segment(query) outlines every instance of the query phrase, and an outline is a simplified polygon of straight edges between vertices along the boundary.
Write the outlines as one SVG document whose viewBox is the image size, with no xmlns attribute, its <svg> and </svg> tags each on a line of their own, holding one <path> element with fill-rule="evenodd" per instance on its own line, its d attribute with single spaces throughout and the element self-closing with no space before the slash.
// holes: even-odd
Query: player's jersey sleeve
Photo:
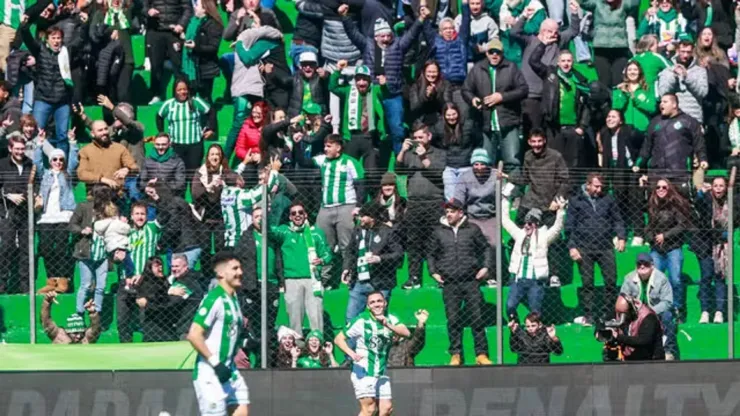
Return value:
<svg viewBox="0 0 740 416">
<path fill-rule="evenodd" d="M 394 326 L 399 324 L 402 322 L 394 315 L 389 314 L 388 317 L 390 324 L 394 325 Z"/>
<path fill-rule="evenodd" d="M 196 324 L 207 330 L 209 330 L 217 319 L 222 318 L 222 302 L 218 296 L 210 295 L 203 299 L 200 305 L 193 321 Z"/>
<path fill-rule="evenodd" d="M 320 168 L 321 167 L 323 166 L 326 161 L 326 155 L 322 155 L 319 155 L 312 158 L 315 165 Z"/>
<path fill-rule="evenodd" d="M 362 316 L 357 316 L 354 320 L 347 324 L 347 325 L 343 331 L 344 335 L 348 338 L 356 338 L 361 336 L 364 334 L 363 330 L 364 326 L 364 320 Z"/>
</svg>

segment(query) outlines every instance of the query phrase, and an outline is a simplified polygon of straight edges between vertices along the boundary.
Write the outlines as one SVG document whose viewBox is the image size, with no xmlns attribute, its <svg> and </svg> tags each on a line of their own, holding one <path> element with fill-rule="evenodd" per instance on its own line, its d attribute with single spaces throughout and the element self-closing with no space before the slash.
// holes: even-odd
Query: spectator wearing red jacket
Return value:
<svg viewBox="0 0 740 416">
<path fill-rule="evenodd" d="M 259 153 L 260 149 L 259 145 L 261 140 L 262 128 L 270 118 L 269 113 L 270 109 L 266 102 L 260 101 L 253 105 L 250 117 L 245 120 L 238 135 L 235 149 L 237 158 L 240 161 L 244 160 L 249 153 L 254 154 Z"/>
</svg>

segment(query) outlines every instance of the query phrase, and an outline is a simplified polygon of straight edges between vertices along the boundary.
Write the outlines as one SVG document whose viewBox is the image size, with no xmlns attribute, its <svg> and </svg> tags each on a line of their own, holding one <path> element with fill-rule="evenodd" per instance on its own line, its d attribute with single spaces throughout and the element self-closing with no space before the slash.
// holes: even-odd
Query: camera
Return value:
<svg viewBox="0 0 740 416">
<path fill-rule="evenodd" d="M 602 319 L 597 319 L 594 324 L 595 332 L 595 336 L 597 340 L 603 343 L 609 343 L 614 341 L 614 336 L 611 329 L 618 329 L 623 326 L 625 319 L 625 315 L 620 315 L 619 319 L 613 319 L 605 321 Z"/>
</svg>

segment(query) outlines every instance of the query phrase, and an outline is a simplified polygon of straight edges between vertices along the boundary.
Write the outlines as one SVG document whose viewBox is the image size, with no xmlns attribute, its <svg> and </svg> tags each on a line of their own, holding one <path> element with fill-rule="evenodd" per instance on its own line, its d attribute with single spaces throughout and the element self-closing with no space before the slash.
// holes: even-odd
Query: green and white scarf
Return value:
<svg viewBox="0 0 740 416">
<path fill-rule="evenodd" d="M 193 50 L 189 48 L 183 47 L 182 50 L 182 70 L 188 81 L 193 81 L 197 80 L 197 67 L 193 58 Z M 197 37 L 200 26 L 204 19 L 199 17 L 192 17 L 189 22 L 185 32 L 185 41 L 194 41 Z"/>
<path fill-rule="evenodd" d="M 64 46 L 62 46 L 57 56 L 60 73 L 66 86 L 70 88 L 74 86 L 71 75 L 70 60 L 68 49 Z"/>
<path fill-rule="evenodd" d="M 357 275 L 359 281 L 366 281 L 370 279 L 370 267 L 367 261 L 367 254 L 370 254 L 367 250 L 366 239 L 367 241 L 369 236 L 370 230 L 362 230 L 362 237 L 359 242 L 357 264 Z"/>
<path fill-rule="evenodd" d="M 730 122 L 728 134 L 732 149 L 736 149 L 740 148 L 740 121 L 736 118 Z"/>
<path fill-rule="evenodd" d="M 107 0 L 108 9 L 104 17 L 104 24 L 111 27 L 124 30 L 130 28 L 130 23 L 125 15 L 124 9 L 120 5 L 116 8 L 113 4 L 113 0 Z"/>
<path fill-rule="evenodd" d="M 309 82 L 303 79 L 303 89 L 302 106 L 302 110 L 307 113 L 312 113 L 308 110 L 308 106 L 313 103 L 313 100 L 311 91 L 311 87 Z"/>
<path fill-rule="evenodd" d="M 310 225 L 307 220 L 303 225 L 303 229 L 302 233 L 306 245 L 310 272 L 312 281 L 312 288 L 314 296 L 323 297 L 323 286 L 317 266 L 313 264 L 313 261 L 318 258 L 318 257 L 314 243 Z M 293 223 L 290 228 L 294 228 Z"/>
<path fill-rule="evenodd" d="M 491 131 L 496 132 L 500 131 L 500 127 L 498 118 L 498 114 L 495 106 L 491 111 Z M 496 93 L 496 68 L 489 65 L 488 67 L 491 84 L 491 90 L 492 88 L 491 94 Z"/>
<path fill-rule="evenodd" d="M 368 119 L 368 131 L 375 131 L 375 121 L 372 92 L 371 89 L 365 96 L 361 95 L 357 87 L 352 84 L 348 98 L 348 127 L 349 131 L 354 131 L 361 130 L 362 126 L 362 111 L 361 107 L 364 103 Z"/>
</svg>

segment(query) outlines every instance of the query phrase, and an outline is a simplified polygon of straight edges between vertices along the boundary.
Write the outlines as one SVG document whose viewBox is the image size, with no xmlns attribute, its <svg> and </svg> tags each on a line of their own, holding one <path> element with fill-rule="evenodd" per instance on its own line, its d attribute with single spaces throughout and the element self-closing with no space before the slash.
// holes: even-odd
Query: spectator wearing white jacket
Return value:
<svg viewBox="0 0 740 416">
<path fill-rule="evenodd" d="M 524 219 L 525 224 L 523 228 L 518 227 L 511 219 L 509 213 L 510 203 L 505 197 L 502 202 L 502 225 L 515 241 L 510 257 L 509 270 L 512 276 L 507 302 L 507 313 L 510 318 L 517 316 L 516 308 L 526 295 L 530 312 L 536 312 L 541 313 L 541 306 L 544 295 L 544 288 L 548 281 L 549 276 L 548 249 L 551 244 L 558 239 L 563 226 L 565 213 L 564 202 L 559 202 L 555 222 L 551 228 L 542 224 L 542 211 L 536 208 L 530 209 Z"/>
<path fill-rule="evenodd" d="M 118 216 L 118 211 L 115 205 L 111 203 L 104 210 L 104 218 L 96 220 L 93 225 L 93 230 L 98 236 L 102 237 L 109 260 L 115 263 L 122 263 L 123 267 L 123 273 L 125 277 L 133 276 L 134 272 L 133 261 L 129 252 L 130 246 L 129 239 L 129 235 L 131 228 L 126 217 Z"/>
<path fill-rule="evenodd" d="M 468 58 L 468 62 L 473 63 L 477 62 L 484 58 L 489 40 L 499 39 L 499 28 L 495 21 L 484 8 L 483 0 L 469 0 L 468 4 L 471 15 Z M 459 13 L 454 20 L 456 33 L 460 33 L 460 28 L 462 20 L 462 13 Z"/>
</svg>

